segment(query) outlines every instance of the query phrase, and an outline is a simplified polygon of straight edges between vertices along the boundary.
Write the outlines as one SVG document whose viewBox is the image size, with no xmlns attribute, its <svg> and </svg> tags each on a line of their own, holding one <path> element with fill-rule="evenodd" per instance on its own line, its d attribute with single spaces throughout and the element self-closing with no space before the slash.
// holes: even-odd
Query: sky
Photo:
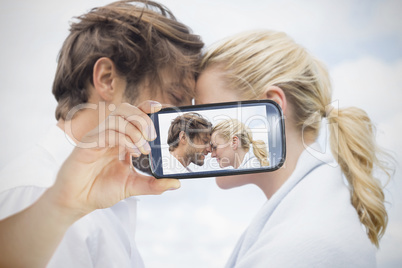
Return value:
<svg viewBox="0 0 402 268">
<path fill-rule="evenodd" d="M 365 109 L 377 127 L 377 138 L 379 145 L 390 151 L 396 160 L 396 171 L 392 180 L 388 182 L 385 191 L 389 216 L 389 223 L 387 231 L 381 242 L 377 257 L 378 267 L 402 267 L 402 177 L 400 165 L 402 158 L 402 140 L 399 136 L 402 130 L 402 109 L 400 103 L 402 99 L 402 16 L 402 1 L 386 0 L 339 0 L 286 0 L 282 1 L 260 0 L 239 1 L 207 0 L 163 0 L 162 3 L 171 9 L 178 19 L 191 27 L 194 33 L 201 35 L 207 47 L 217 40 L 245 30 L 263 28 L 284 31 L 326 64 L 329 70 L 334 90 L 333 99 L 338 101 L 340 107 L 355 106 Z M 78 0 L 62 1 L 49 0 L 21 1 L 1 0 L 0 5 L 1 100 L 0 113 L 1 136 L 0 143 L 0 168 L 15 156 L 22 153 L 35 143 L 55 121 L 54 114 L 56 103 L 51 93 L 58 52 L 68 32 L 68 23 L 72 17 L 83 13 L 96 6 L 105 4 L 111 1 Z M 140 197 L 137 230 L 137 244 L 147 267 L 222 267 L 239 237 L 266 200 L 261 191 L 252 185 L 230 190 L 221 190 L 216 186 L 213 178 L 182 180 L 182 188 L 159 196 Z"/>
</svg>

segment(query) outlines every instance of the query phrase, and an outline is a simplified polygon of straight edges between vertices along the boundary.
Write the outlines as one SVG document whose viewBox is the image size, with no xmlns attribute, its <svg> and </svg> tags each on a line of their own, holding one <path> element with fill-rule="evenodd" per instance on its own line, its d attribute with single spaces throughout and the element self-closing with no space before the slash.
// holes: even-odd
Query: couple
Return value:
<svg viewBox="0 0 402 268">
<path fill-rule="evenodd" d="M 366 113 L 358 108 L 330 109 L 331 91 L 328 74 L 323 65 L 284 33 L 269 31 L 253 31 L 236 35 L 217 43 L 201 58 L 202 41 L 183 24 L 178 22 L 169 10 L 157 3 L 146 1 L 147 5 L 133 5 L 127 0 L 90 10 L 71 25 L 70 33 L 61 49 L 53 89 L 58 105 L 56 111 L 57 125 L 34 149 L 7 166 L 0 174 L 0 219 L 0 267 L 143 267 L 142 261 L 134 241 L 136 202 L 131 196 L 160 193 L 180 187 L 180 181 L 173 179 L 156 179 L 138 172 L 132 165 L 132 158 L 148 154 L 150 150 L 148 142 L 155 139 L 155 130 L 147 114 L 161 110 L 162 104 L 189 105 L 194 96 L 196 104 L 255 99 L 272 99 L 280 105 L 286 118 L 286 137 L 287 157 L 284 166 L 274 172 L 222 177 L 217 179 L 217 185 L 226 189 L 255 183 L 264 193 L 268 200 L 239 241 L 228 262 L 227 267 L 335 267 L 375 267 L 375 249 L 386 229 L 387 219 L 382 188 L 372 173 L 374 166 L 384 167 L 379 160 L 371 122 Z M 316 146 L 321 120 L 316 120 L 306 127 L 305 123 L 312 115 L 329 118 L 331 130 L 331 148 L 339 164 L 337 168 L 324 164 L 334 159 L 316 159 L 305 150 L 305 146 Z M 102 114 L 95 109 L 83 109 L 70 118 L 68 112 L 78 105 L 89 104 L 96 106 L 102 103 L 117 108 Z M 211 150 L 219 152 L 219 134 L 218 141 L 212 140 Z M 346 176 L 349 186 L 344 185 L 342 174 Z M 96 144 L 95 148 L 83 148 L 89 144 Z M 128 127 L 120 130 L 118 122 Z M 120 160 L 122 147 L 125 158 Z M 66 139 L 66 133 L 75 145 Z"/>
<path fill-rule="evenodd" d="M 192 163 L 198 166 L 203 166 L 205 162 L 205 156 L 211 153 L 211 157 L 216 158 L 220 168 L 232 167 L 236 169 L 242 169 L 259 168 L 263 166 L 269 166 L 268 155 L 265 142 L 261 140 L 253 140 L 251 130 L 241 122 L 236 119 L 231 119 L 223 120 L 214 126 L 206 119 L 199 114 L 194 112 L 184 114 L 175 118 L 172 122 L 169 129 L 167 142 L 169 146 L 169 157 L 168 166 L 164 168 L 164 174 L 172 174 L 192 172 L 189 166 Z"/>
</svg>

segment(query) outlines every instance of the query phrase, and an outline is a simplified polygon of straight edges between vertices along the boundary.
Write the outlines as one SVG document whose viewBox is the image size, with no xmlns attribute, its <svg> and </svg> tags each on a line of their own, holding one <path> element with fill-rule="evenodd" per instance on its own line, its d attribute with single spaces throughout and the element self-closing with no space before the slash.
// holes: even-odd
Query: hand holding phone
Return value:
<svg viewBox="0 0 402 268">
<path fill-rule="evenodd" d="M 152 175 L 158 178 L 198 178 L 273 171 L 281 167 L 285 159 L 285 141 L 284 122 L 281 108 L 275 102 L 268 100 L 233 102 L 190 106 L 165 108 L 158 112 L 150 115 L 155 127 L 157 138 L 151 142 L 151 153 L 149 159 L 149 163 Z"/>
</svg>

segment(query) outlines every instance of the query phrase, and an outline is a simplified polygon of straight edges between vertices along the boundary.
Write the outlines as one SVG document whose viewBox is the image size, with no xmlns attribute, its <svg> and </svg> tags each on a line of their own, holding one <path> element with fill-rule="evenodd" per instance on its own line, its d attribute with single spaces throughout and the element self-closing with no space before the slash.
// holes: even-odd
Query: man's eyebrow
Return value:
<svg viewBox="0 0 402 268">
<path fill-rule="evenodd" d="M 187 91 L 189 88 L 189 87 L 177 82 L 171 82 L 169 83 L 165 86 L 169 89 L 177 92 L 178 91 L 182 91 L 178 89 L 183 89 Z"/>
<path fill-rule="evenodd" d="M 193 97 L 195 97 L 192 95 L 195 95 L 194 89 L 191 88 L 187 85 L 183 83 L 175 82 L 171 82 L 167 85 L 169 89 L 173 89 L 175 93 L 176 92 L 179 92 L 183 94 L 182 97 L 188 96 Z"/>
</svg>

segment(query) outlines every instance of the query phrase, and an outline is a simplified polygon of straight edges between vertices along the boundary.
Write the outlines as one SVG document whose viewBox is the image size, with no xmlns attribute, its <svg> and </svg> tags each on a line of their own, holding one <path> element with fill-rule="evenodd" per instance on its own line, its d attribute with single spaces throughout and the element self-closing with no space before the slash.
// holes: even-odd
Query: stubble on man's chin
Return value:
<svg viewBox="0 0 402 268">
<path fill-rule="evenodd" d="M 149 160 L 149 155 L 143 155 L 143 154 L 138 157 L 132 157 L 132 162 L 134 167 L 139 170 L 151 176 L 152 176 Z"/>
<path fill-rule="evenodd" d="M 204 165 L 204 161 L 203 162 L 199 162 L 193 163 L 198 166 L 203 166 Z"/>
<path fill-rule="evenodd" d="M 191 158 L 191 162 L 195 164 L 195 165 L 202 166 L 204 165 L 205 159 L 198 159 L 200 156 L 200 158 L 202 157 L 197 154 L 196 154 Z"/>
</svg>

